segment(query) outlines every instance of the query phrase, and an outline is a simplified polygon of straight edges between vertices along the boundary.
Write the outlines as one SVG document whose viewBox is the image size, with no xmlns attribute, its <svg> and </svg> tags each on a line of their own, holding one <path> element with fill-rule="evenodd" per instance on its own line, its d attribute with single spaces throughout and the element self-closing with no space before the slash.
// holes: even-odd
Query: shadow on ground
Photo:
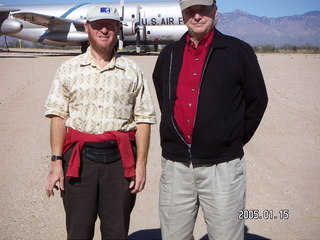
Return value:
<svg viewBox="0 0 320 240">
<path fill-rule="evenodd" d="M 54 51 L 47 51 L 44 49 L 38 49 L 34 50 L 30 49 L 31 50 L 26 50 L 12 49 L 14 50 L 10 50 L 6 51 L 0 50 L 0 53 L 4 53 L 7 55 L 3 56 L 0 56 L 0 58 L 26 58 L 45 57 L 51 57 L 70 56 L 76 56 L 82 53 L 77 51 L 78 50 L 70 51 L 58 51 L 60 50 Z"/>
<path fill-rule="evenodd" d="M 145 230 L 141 230 L 133 233 L 129 235 L 129 240 L 161 240 L 161 233 L 160 229 L 147 229 Z M 248 233 L 248 228 L 246 225 L 245 228 L 244 240 L 271 240 L 271 239 L 261 236 L 254 234 Z M 207 240 L 209 239 L 207 234 L 200 239 L 201 240 Z"/>
<path fill-rule="evenodd" d="M 49 57 L 70 56 L 76 56 L 81 54 L 82 53 L 78 50 L 72 50 L 68 51 L 64 50 L 59 51 L 59 50 L 52 51 L 48 51 L 45 49 L 35 49 L 37 50 L 29 49 L 20 50 L 13 48 L 15 49 L 4 50 L 0 49 L 0 53 L 5 53 L 8 55 L 4 56 L 0 56 L 2 58 L 25 58 L 44 57 L 42 56 Z M 134 51 L 119 51 L 117 52 L 119 55 L 130 56 L 158 56 L 160 52 L 148 52 L 142 51 L 138 53 Z M 24 56 L 28 54 L 33 56 Z"/>
</svg>

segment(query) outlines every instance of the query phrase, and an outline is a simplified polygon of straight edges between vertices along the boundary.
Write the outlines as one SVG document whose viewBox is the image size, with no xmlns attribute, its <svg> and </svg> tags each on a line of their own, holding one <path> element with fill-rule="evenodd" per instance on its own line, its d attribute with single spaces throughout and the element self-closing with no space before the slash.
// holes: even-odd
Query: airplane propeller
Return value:
<svg viewBox="0 0 320 240">
<path fill-rule="evenodd" d="M 123 42 L 124 38 L 123 29 L 124 11 L 124 0 L 120 0 L 121 15 L 120 19 L 122 24 L 120 29 L 119 40 L 119 44 L 118 49 L 121 51 L 123 48 Z"/>
<path fill-rule="evenodd" d="M 140 9 L 141 7 L 139 2 L 137 5 L 135 19 L 132 23 L 132 21 L 124 22 L 124 0 L 120 0 L 120 4 L 121 14 L 120 19 L 122 24 L 121 25 L 119 36 L 119 41 L 118 48 L 120 51 L 123 50 L 123 46 L 124 38 L 127 34 L 132 35 L 130 34 L 135 34 L 136 36 L 136 52 L 139 53 L 140 53 L 141 46 L 140 39 L 140 34 L 141 22 Z"/>
<path fill-rule="evenodd" d="M 136 20 L 135 30 L 136 32 L 136 52 L 139 53 L 140 53 L 141 48 L 140 41 L 140 30 L 141 22 L 140 7 L 141 9 L 140 3 L 137 3 Z"/>
</svg>

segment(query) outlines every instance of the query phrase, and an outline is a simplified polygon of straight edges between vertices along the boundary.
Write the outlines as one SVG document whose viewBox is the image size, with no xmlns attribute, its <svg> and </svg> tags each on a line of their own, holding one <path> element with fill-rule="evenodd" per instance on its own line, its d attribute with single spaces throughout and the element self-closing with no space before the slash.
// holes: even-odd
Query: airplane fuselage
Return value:
<svg viewBox="0 0 320 240">
<path fill-rule="evenodd" d="M 54 29 L 37 23 L 42 21 L 41 16 L 36 16 L 35 20 L 32 14 L 36 14 L 56 17 L 62 19 L 71 20 L 84 23 L 86 20 L 87 9 L 93 4 L 87 3 L 81 4 L 37 5 L 6 5 L 5 7 L 11 9 L 18 8 L 21 10 L 11 12 L 8 17 L 13 24 L 21 23 L 22 27 L 20 31 L 12 30 L 12 33 L 0 33 L 1 34 L 29 41 L 52 45 L 80 45 L 87 40 L 87 35 L 84 31 L 84 29 L 76 28 L 71 24 L 68 30 L 65 26 L 60 28 L 58 24 L 54 24 Z M 139 31 L 139 40 L 141 44 L 164 44 L 178 40 L 187 29 L 183 22 L 180 9 L 178 2 L 143 2 L 141 3 L 125 3 L 123 17 L 123 41 L 125 45 L 134 44 L 137 42 L 137 31 Z M 117 8 L 121 16 L 122 9 L 119 3 L 107 3 Z M 0 19 L 0 25 L 2 20 Z"/>
</svg>

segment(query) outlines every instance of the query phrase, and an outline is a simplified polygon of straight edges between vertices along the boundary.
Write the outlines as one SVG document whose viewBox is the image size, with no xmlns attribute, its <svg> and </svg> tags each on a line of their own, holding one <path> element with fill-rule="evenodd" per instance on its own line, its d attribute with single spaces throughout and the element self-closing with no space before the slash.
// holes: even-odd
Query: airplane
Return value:
<svg viewBox="0 0 320 240">
<path fill-rule="evenodd" d="M 0 5 L 0 35 L 10 36 L 20 39 L 49 45 L 72 46 L 81 46 L 81 51 L 85 52 L 88 46 L 88 35 L 85 33 L 83 24 L 86 22 L 87 9 L 96 3 L 84 3 L 80 4 L 20 5 Z M 124 4 L 124 0 L 120 0 L 120 3 L 112 2 L 106 3 L 118 9 L 122 23 L 122 27 L 119 36 L 119 49 L 122 50 L 123 46 L 132 45 L 136 45 L 136 51 L 140 52 L 141 45 L 150 45 L 167 44 L 177 40 L 187 31 L 187 27 L 184 25 L 178 1 L 174 2 L 154 2 L 128 3 Z"/>
</svg>

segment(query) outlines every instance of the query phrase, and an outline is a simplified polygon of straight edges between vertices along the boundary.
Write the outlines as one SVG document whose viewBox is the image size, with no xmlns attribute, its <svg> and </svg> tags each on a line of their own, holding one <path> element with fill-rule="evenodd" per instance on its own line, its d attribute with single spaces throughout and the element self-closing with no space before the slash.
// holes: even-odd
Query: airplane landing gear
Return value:
<svg viewBox="0 0 320 240">
<path fill-rule="evenodd" d="M 88 42 L 83 42 L 81 45 L 81 52 L 84 53 L 86 52 L 88 47 L 89 47 L 89 42 L 87 41 Z"/>
</svg>

